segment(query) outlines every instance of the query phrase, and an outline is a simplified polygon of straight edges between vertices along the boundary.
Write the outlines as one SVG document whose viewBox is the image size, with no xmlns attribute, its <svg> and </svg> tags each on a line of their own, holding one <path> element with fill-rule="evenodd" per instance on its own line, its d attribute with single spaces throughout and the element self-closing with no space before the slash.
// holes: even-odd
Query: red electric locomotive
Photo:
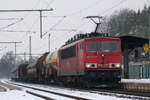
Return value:
<svg viewBox="0 0 150 100">
<path fill-rule="evenodd" d="M 76 37 L 82 37 L 82 39 L 78 40 L 78 38 L 75 39 L 78 41 L 74 41 L 71 43 L 69 43 L 64 46 L 61 47 L 58 52 L 58 65 L 59 69 L 58 72 L 58 76 L 64 77 L 63 78 L 64 81 L 68 83 L 69 82 L 77 82 L 86 84 L 95 84 L 117 83 L 120 81 L 121 77 L 120 78 L 121 72 L 121 42 L 119 38 L 108 37 L 98 36 L 101 34 L 93 33 L 93 37 L 92 34 L 84 35 L 79 35 Z"/>
</svg>

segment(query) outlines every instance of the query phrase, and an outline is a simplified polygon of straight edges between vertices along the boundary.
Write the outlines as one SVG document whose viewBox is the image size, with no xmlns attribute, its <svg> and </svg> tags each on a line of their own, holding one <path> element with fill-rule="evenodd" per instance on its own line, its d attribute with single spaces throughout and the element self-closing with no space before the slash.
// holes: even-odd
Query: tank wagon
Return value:
<svg viewBox="0 0 150 100">
<path fill-rule="evenodd" d="M 46 74 L 45 70 L 46 72 L 46 64 L 45 60 L 48 54 L 47 52 L 43 54 L 37 61 L 35 65 L 38 79 L 36 80 L 43 81 L 41 80 L 45 79 Z"/>
<path fill-rule="evenodd" d="M 46 80 L 49 80 L 47 81 L 52 82 L 56 81 L 57 74 L 58 70 L 58 61 L 57 56 L 58 58 L 57 54 L 58 56 L 58 51 L 54 51 L 54 52 L 48 54 L 47 58 L 46 56 L 46 62 L 45 60 L 46 64 L 46 72 L 45 70 L 46 74 Z"/>
<path fill-rule="evenodd" d="M 27 71 L 27 73 L 25 77 L 25 81 L 32 82 L 36 82 L 37 80 L 37 71 L 36 66 L 35 66 L 37 62 L 36 61 L 28 65 L 26 69 Z"/>
<path fill-rule="evenodd" d="M 18 80 L 25 80 L 27 74 L 27 70 L 26 69 L 28 65 L 29 64 L 20 64 L 18 67 Z"/>
</svg>

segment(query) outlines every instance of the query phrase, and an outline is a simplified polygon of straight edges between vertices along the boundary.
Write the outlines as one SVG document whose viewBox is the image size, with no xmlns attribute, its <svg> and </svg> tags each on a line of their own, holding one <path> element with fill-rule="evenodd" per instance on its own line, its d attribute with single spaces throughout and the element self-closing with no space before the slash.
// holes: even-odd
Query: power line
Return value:
<svg viewBox="0 0 150 100">
<path fill-rule="evenodd" d="M 40 18 L 37 18 L 33 23 L 31 26 L 30 31 L 38 21 L 36 21 Z M 35 4 L 37 5 L 40 1 L 41 0 L 37 0 L 39 1 Z M 55 0 L 53 0 L 48 4 L 49 5 Z M 46 9 L 49 7 L 47 5 Z M 43 17 L 42 14 L 41 17 Z M 47 1 L 46 3 L 48 3 Z M 43 1 L 44 0 L 42 0 L 42 1 Z"/>
<path fill-rule="evenodd" d="M 66 17 L 67 16 L 63 16 L 63 18 L 61 19 L 55 24 L 50 28 L 49 29 L 49 30 L 44 33 L 43 36 L 44 36 L 50 31 L 62 22 Z"/>
<path fill-rule="evenodd" d="M 84 11 L 92 8 L 93 6 L 94 8 L 96 4 L 97 5 L 103 1 L 104 0 L 97 0 L 97 1 L 93 3 L 82 9 L 80 9 L 80 10 L 67 15 L 68 16 L 72 16 L 80 13 Z"/>
<path fill-rule="evenodd" d="M 32 7 L 34 8 L 39 4 L 40 0 L 36 1 L 38 2 Z M 29 12 L 28 14 L 25 14 L 24 19 L 28 16 L 29 16 Z M 37 22 L 37 21 L 36 20 L 36 22 Z M 30 29 L 31 29 L 31 28 L 30 27 Z M 25 35 L 26 35 L 26 34 L 25 33 Z M 23 35 L 23 37 L 24 37 L 24 36 Z"/>
<path fill-rule="evenodd" d="M 83 26 L 85 23 L 86 22 L 82 23 L 79 25 L 78 26 L 77 28 L 76 26 L 76 31 L 80 29 L 79 28 L 83 27 Z M 54 41 L 59 40 L 60 37 L 61 39 L 64 35 L 65 34 L 67 33 L 65 33 L 61 35 L 60 36 L 54 39 Z M 70 30 L 67 34 L 71 33 L 72 32 L 74 31 Z"/>
<path fill-rule="evenodd" d="M 22 18 L 0 18 L 0 20 L 20 20 Z"/>
<path fill-rule="evenodd" d="M 48 4 L 46 8 L 47 8 L 56 0 L 51 0 Z"/>
<path fill-rule="evenodd" d="M 53 11 L 52 7 L 51 9 L 40 9 L 26 10 L 0 10 L 0 12 L 39 12 L 40 14 L 40 36 L 42 39 L 42 12 L 45 11 Z"/>
<path fill-rule="evenodd" d="M 128 0 L 121 0 L 121 1 L 110 8 L 105 10 L 105 11 L 102 12 L 102 14 L 103 14 L 117 7 L 126 1 Z"/>
<path fill-rule="evenodd" d="M 24 32 L 33 33 L 37 33 L 34 31 L 29 31 L 21 30 L 17 31 L 11 30 L 0 30 L 0 32 Z"/>
<path fill-rule="evenodd" d="M 28 31 L 20 31 L 8 30 L 3 30 L 4 33 L 4 31 L 7 32 L 29 32 L 34 33 L 36 32 Z M 0 19 L 3 20 L 17 20 L 21 18 L 8 18 L 6 19 Z M 24 19 L 28 16 L 30 15 L 30 11 L 27 15 L 26 13 L 24 17 L 23 16 Z M 37 6 L 38 5 L 40 0 L 38 0 L 34 7 L 33 8 L 34 10 L 35 6 Z M 32 26 L 36 25 L 35 24 L 35 22 L 34 22 Z M 38 22 L 37 19 L 36 22 Z M 24 35 L 23 37 L 25 37 Z M 25 26 L 25 25 L 24 24 L 24 26 Z M 27 26 L 27 25 L 26 24 L 26 26 Z M 31 28 L 30 27 L 30 29 L 31 29 Z M 25 33 L 25 35 L 26 35 L 26 34 Z M 8 36 L 7 35 L 7 37 L 8 37 Z M 11 37 L 11 39 L 12 39 L 12 38 Z M 21 38 L 21 40 L 22 40 L 22 39 Z"/>
<path fill-rule="evenodd" d="M 21 18 L 16 21 L 12 23 L 7 25 L 8 26 L 1 27 L 0 30 L 2 30 L 12 26 L 22 21 L 23 20 L 25 19 Z M 11 20 L 13 19 L 9 19 L 7 20 Z"/>
<path fill-rule="evenodd" d="M 50 29 L 52 30 L 48 30 L 51 31 L 76 31 L 76 29 Z"/>
</svg>

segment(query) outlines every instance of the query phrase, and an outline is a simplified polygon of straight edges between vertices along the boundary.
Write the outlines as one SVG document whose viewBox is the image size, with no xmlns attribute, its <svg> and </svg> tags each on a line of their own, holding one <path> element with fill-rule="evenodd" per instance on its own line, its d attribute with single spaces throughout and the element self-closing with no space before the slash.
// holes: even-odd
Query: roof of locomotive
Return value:
<svg viewBox="0 0 150 100">
<path fill-rule="evenodd" d="M 100 39 L 98 38 L 103 39 L 115 40 L 113 39 L 117 40 L 115 39 L 119 40 L 121 39 L 117 37 L 103 36 L 92 36 L 90 37 L 86 37 L 79 39 L 75 40 L 72 42 L 67 44 L 67 43 L 60 48 L 60 50 L 74 45 L 81 42 L 87 40 L 89 40 L 94 39 L 92 40 L 96 39 Z"/>
</svg>

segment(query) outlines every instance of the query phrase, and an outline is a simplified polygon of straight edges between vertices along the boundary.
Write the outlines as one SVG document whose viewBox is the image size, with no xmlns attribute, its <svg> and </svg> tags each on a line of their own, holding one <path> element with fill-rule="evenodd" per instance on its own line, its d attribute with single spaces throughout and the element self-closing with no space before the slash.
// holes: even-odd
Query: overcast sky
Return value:
<svg viewBox="0 0 150 100">
<path fill-rule="evenodd" d="M 20 53 L 29 52 L 29 36 L 32 36 L 32 53 L 43 53 L 47 51 L 48 51 L 48 34 L 51 34 L 51 46 L 50 44 L 51 51 L 54 51 L 56 47 L 57 49 L 62 45 L 63 45 L 65 41 L 72 36 L 80 32 L 89 32 L 93 30 L 95 26 L 88 27 L 87 29 L 86 24 L 93 24 L 88 20 L 86 20 L 83 18 L 89 15 L 109 16 L 115 11 L 119 11 L 120 9 L 127 8 L 132 9 L 136 11 L 139 9 L 143 9 L 144 5 L 150 5 L 150 0 L 0 0 L 0 10 L 9 9 L 48 9 L 53 8 L 54 10 L 50 12 L 43 12 L 43 35 L 46 31 L 47 33 L 41 40 L 40 38 L 39 21 L 40 23 L 39 16 L 39 12 L 21 12 L 17 13 L 15 12 L 7 13 L 1 12 L 0 15 L 0 42 L 17 41 L 15 42 L 22 41 L 22 43 L 17 45 L 17 53 Z M 0 55 L 8 51 L 14 51 L 14 44 L 0 44 Z M 52 29 L 58 29 L 56 30 L 62 29 L 69 30 L 67 31 L 52 31 Z M 4 30 L 7 31 L 17 31 L 15 32 L 4 32 Z M 76 31 L 70 31 L 73 30 L 76 29 Z M 23 31 L 24 32 L 19 32 L 19 31 Z"/>
</svg>

